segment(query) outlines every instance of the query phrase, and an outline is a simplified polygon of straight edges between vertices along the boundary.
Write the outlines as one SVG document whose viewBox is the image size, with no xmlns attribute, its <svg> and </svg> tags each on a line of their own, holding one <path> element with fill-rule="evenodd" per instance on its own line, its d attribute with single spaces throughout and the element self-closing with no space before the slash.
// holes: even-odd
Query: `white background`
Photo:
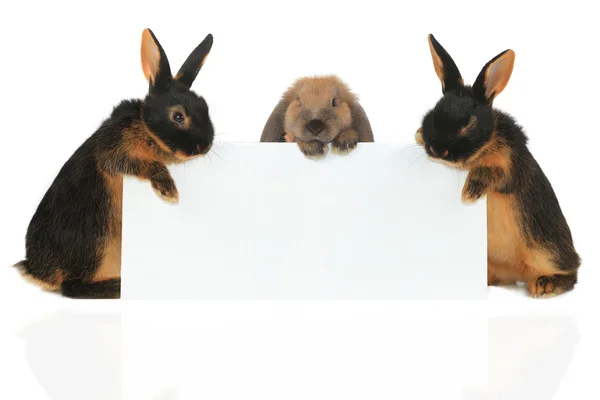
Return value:
<svg viewBox="0 0 600 400">
<path fill-rule="evenodd" d="M 594 2 L 469 2 L 425 1 L 392 5 L 388 1 L 350 2 L 305 1 L 287 2 L 218 2 L 3 2 L 0 10 L 1 84 L 2 188 L 0 207 L 0 282 L 2 325 L 0 332 L 0 398 L 22 399 L 121 398 L 111 393 L 101 398 L 102 390 L 120 381 L 124 399 L 146 399 L 163 392 L 163 398 L 343 398 L 430 398 L 446 387 L 446 398 L 575 399 L 597 398 L 598 321 L 594 301 L 599 276 L 596 156 L 598 149 L 598 29 Z M 584 262 L 576 292 L 554 299 L 538 301 L 526 298 L 522 289 L 491 288 L 485 304 L 445 303 L 210 303 L 124 303 L 72 302 L 43 293 L 23 282 L 9 266 L 23 258 L 25 231 L 37 204 L 64 162 L 122 98 L 143 96 L 147 86 L 140 67 L 139 48 L 142 29 L 152 28 L 168 54 L 174 71 L 209 31 L 215 35 L 214 49 L 193 87 L 207 99 L 220 141 L 256 141 L 281 92 L 299 75 L 336 72 L 359 94 L 378 141 L 411 141 L 422 115 L 440 97 L 440 84 L 433 70 L 425 35 L 433 33 L 454 58 L 467 82 L 472 82 L 485 62 L 508 47 L 518 54 L 512 79 L 495 104 L 516 117 L 530 136 L 530 148 L 554 186 Z M 482 343 L 489 344 L 488 367 L 456 379 L 452 388 L 439 370 L 426 365 L 454 363 L 457 371 L 472 371 Z M 487 323 L 487 328 L 465 344 L 460 330 L 448 330 L 443 321 L 449 320 L 471 333 L 470 324 Z M 457 387 L 480 392 L 466 397 Z M 188 334 L 176 336 L 178 323 Z M 87 392 L 68 393 L 82 386 Z M 464 351 L 456 354 L 453 342 Z"/>
</svg>

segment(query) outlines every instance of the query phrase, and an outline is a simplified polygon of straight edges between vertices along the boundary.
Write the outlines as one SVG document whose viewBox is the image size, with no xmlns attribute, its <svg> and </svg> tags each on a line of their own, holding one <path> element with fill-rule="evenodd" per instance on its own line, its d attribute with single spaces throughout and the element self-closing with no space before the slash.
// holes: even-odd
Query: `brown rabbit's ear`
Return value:
<svg viewBox="0 0 600 400">
<path fill-rule="evenodd" d="M 283 99 L 282 98 L 279 103 L 274 108 L 265 125 L 261 137 L 260 142 L 286 142 L 285 121 L 285 114 L 290 103 Z"/>
<path fill-rule="evenodd" d="M 436 73 L 442 84 L 442 89 L 443 93 L 449 90 L 453 90 L 463 86 L 464 82 L 458 69 L 454 61 L 446 51 L 439 43 L 432 34 L 429 34 L 428 39 L 431 53 L 435 70 Z"/>
<path fill-rule="evenodd" d="M 166 55 L 162 47 L 151 30 L 147 28 L 142 32 L 141 51 L 141 58 L 142 68 L 145 76 L 150 85 L 150 90 L 165 90 L 171 82 L 172 77 L 168 60 Z"/>
<path fill-rule="evenodd" d="M 174 78 L 189 88 L 190 88 L 196 78 L 211 50 L 213 43 L 213 36 L 209 33 L 204 40 L 200 43 L 188 57 Z"/>
<path fill-rule="evenodd" d="M 507 84 L 511 76 L 513 69 L 515 57 L 515 51 L 508 49 L 496 56 L 485 65 L 478 76 L 473 86 L 473 90 L 475 95 L 478 99 L 486 104 L 491 105 L 495 97 L 503 91 Z"/>
<path fill-rule="evenodd" d="M 357 102 L 353 102 L 350 106 L 352 118 L 352 125 L 353 129 L 359 133 L 359 142 L 374 142 L 374 138 L 370 122 L 362 106 Z"/>
</svg>

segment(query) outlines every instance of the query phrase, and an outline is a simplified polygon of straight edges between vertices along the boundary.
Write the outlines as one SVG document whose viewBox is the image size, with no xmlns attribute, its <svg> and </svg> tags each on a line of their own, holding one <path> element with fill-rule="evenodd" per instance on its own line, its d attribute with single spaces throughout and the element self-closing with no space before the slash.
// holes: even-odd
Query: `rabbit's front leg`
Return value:
<svg viewBox="0 0 600 400">
<path fill-rule="evenodd" d="M 352 129 L 348 129 L 343 131 L 337 136 L 333 139 L 332 144 L 332 149 L 335 153 L 340 154 L 346 154 L 353 150 L 356 147 L 359 140 L 359 134 L 356 130 Z"/>
<path fill-rule="evenodd" d="M 484 195 L 486 194 L 492 183 L 493 175 L 491 168 L 485 167 L 477 167 L 469 171 L 467 178 L 462 191 L 462 199 L 463 203 L 474 203 Z"/>
<path fill-rule="evenodd" d="M 295 139 L 298 146 L 302 152 L 307 158 L 314 159 L 320 159 L 325 157 L 327 148 L 325 144 L 317 140 L 308 141 L 304 141 L 299 139 Z"/>
<path fill-rule="evenodd" d="M 178 203 L 178 192 L 174 181 L 165 165 L 158 161 L 144 160 L 130 157 L 124 154 L 112 154 L 108 157 L 101 158 L 101 165 L 108 173 L 130 175 L 143 179 L 149 180 L 154 190 L 160 198 L 167 202 L 174 203 Z"/>
<path fill-rule="evenodd" d="M 178 203 L 178 191 L 174 181 L 165 165 L 155 161 L 149 170 L 149 179 L 154 190 L 160 198 L 167 202 L 174 203 Z"/>
</svg>

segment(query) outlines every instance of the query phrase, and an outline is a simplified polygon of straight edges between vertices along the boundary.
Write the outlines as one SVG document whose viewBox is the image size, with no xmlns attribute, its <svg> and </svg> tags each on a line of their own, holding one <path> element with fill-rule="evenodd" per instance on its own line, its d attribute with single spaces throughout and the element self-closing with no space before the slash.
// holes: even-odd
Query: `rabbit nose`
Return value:
<svg viewBox="0 0 600 400">
<path fill-rule="evenodd" d="M 429 146 L 429 149 L 434 158 L 442 158 L 447 156 L 449 152 L 447 151 L 449 150 L 435 150 L 433 146 Z"/>
<path fill-rule="evenodd" d="M 306 126 L 306 127 L 314 136 L 318 136 L 319 133 L 325 128 L 325 124 L 320 120 L 314 120 L 310 121 Z"/>
</svg>

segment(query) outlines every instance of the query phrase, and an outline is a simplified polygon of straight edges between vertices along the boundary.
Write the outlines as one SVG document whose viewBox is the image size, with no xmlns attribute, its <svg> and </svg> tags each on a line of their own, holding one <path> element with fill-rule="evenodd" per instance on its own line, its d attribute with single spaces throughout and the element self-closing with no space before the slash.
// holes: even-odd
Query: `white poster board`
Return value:
<svg viewBox="0 0 600 400">
<path fill-rule="evenodd" d="M 124 186 L 122 276 L 122 297 L 133 299 L 160 299 L 183 298 L 206 299 L 483 299 L 487 296 L 486 200 L 468 206 L 461 203 L 460 196 L 465 174 L 425 158 L 422 147 L 397 143 L 361 143 L 353 153 L 342 157 L 330 152 L 325 159 L 317 161 L 305 159 L 295 144 L 273 143 L 217 143 L 210 156 L 169 168 L 179 190 L 179 203 L 174 205 L 163 202 L 146 182 L 126 177 Z"/>
</svg>

